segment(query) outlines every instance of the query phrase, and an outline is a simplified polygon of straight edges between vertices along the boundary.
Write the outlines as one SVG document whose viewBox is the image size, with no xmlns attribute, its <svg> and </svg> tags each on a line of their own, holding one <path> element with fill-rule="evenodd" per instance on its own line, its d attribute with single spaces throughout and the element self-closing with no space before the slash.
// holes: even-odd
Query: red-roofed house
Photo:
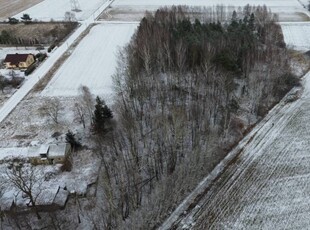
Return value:
<svg viewBox="0 0 310 230">
<path fill-rule="evenodd" d="M 17 54 L 7 54 L 6 59 L 5 57 L 4 63 L 7 69 L 15 69 L 17 68 L 22 69 L 26 69 L 32 64 L 35 62 L 34 55 L 32 54 L 21 54 L 15 53 Z"/>
</svg>

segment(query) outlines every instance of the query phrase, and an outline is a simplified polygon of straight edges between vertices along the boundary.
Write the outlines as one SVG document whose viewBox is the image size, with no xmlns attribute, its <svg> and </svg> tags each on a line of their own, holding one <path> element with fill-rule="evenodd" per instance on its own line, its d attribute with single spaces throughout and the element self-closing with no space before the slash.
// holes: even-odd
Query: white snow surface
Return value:
<svg viewBox="0 0 310 230">
<path fill-rule="evenodd" d="M 146 6 L 150 6 L 154 5 L 159 6 L 170 5 L 168 6 L 175 5 L 181 5 L 204 6 L 214 6 L 219 4 L 237 6 L 244 6 L 248 4 L 253 5 L 265 5 L 269 7 L 274 6 L 272 7 L 277 7 L 281 6 L 286 7 L 294 7 L 299 6 L 301 5 L 297 2 L 299 1 L 289 0 L 194 0 L 196 1 L 190 0 L 158 0 L 154 1 L 136 0 L 117 0 L 112 4 L 115 5 L 119 5 Z"/>
<path fill-rule="evenodd" d="M 306 51 L 310 50 L 310 23 L 306 22 L 307 23 L 281 23 L 282 31 L 283 31 L 284 39 L 287 45 L 296 50 L 302 51 Z"/>
<path fill-rule="evenodd" d="M 54 20 L 56 21 L 60 21 L 64 20 L 65 13 L 70 12 L 74 13 L 77 20 L 84 20 L 90 17 L 93 17 L 93 20 L 96 16 L 96 12 L 104 3 L 109 0 L 78 0 L 79 5 L 81 10 L 80 12 L 76 12 L 72 11 L 71 0 L 46 0 L 30 8 L 25 10 L 14 16 L 14 17 L 19 18 L 25 13 L 29 14 L 33 20 L 46 21 Z"/>
<path fill-rule="evenodd" d="M 173 5 L 183 5 L 195 7 L 202 7 L 211 8 L 215 11 L 217 5 L 223 5 L 225 11 L 230 12 L 234 10 L 239 11 L 247 4 L 254 6 L 261 6 L 266 5 L 273 13 L 277 13 L 279 16 L 279 21 L 302 21 L 309 20 L 309 16 L 308 12 L 304 7 L 302 3 L 295 0 L 286 0 L 282 1 L 276 0 L 218 0 L 198 0 L 194 1 L 184 0 L 163 0 L 153 1 L 131 0 L 116 0 L 106 12 L 99 18 L 110 21 L 114 20 L 123 21 L 138 21 L 142 19 L 146 11 L 154 12 L 159 8 L 165 6 L 169 7 Z"/>
<path fill-rule="evenodd" d="M 113 93 L 112 86 L 112 76 L 115 72 L 117 63 L 117 55 L 119 48 L 125 45 L 130 39 L 138 25 L 136 24 L 104 24 L 106 23 L 97 25 L 91 29 L 90 33 L 85 37 L 67 60 L 56 73 L 45 89 L 42 93 L 43 96 L 73 96 L 78 95 L 79 91 L 78 90 L 81 85 L 88 86 L 93 94 L 104 96 L 106 100 L 111 97 Z"/>
<path fill-rule="evenodd" d="M 113 3 L 112 7 L 118 7 L 123 6 L 139 8 L 144 8 L 145 10 L 149 10 L 149 8 L 158 8 L 161 6 L 184 5 L 195 6 L 211 6 L 222 5 L 239 7 L 240 6 L 242 7 L 248 4 L 257 6 L 260 5 L 265 5 L 273 11 L 276 12 L 283 12 L 281 11 L 289 12 L 302 11 L 304 10 L 302 6 L 298 1 L 290 0 L 268 0 L 270 1 L 262 0 L 197 0 L 193 1 L 185 0 L 158 0 L 154 1 L 136 0 L 117 0 Z"/>
</svg>

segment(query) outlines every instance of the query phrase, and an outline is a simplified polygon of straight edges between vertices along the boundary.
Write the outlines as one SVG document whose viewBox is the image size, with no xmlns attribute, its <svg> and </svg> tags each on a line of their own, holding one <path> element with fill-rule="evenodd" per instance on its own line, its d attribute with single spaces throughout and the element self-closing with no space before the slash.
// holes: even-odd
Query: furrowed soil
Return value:
<svg viewBox="0 0 310 230">
<path fill-rule="evenodd" d="M 20 12 L 37 4 L 43 1 L 44 0 L 0 0 L 0 21 L 2 21 Z"/>
</svg>

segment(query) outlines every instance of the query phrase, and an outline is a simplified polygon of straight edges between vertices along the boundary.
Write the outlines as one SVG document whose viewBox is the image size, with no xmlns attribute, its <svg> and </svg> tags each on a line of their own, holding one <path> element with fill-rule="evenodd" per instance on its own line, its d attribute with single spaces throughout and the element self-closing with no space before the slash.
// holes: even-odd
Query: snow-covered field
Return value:
<svg viewBox="0 0 310 230">
<path fill-rule="evenodd" d="M 265 5 L 273 12 L 279 14 L 279 21 L 304 21 L 309 20 L 307 13 L 302 4 L 297 1 L 291 0 L 286 0 L 282 1 L 276 0 L 268 0 L 270 1 L 262 0 L 218 0 L 220 1 L 212 0 L 209 1 L 205 0 L 188 1 L 186 0 L 163 0 L 153 1 L 131 0 L 116 0 L 111 6 L 106 13 L 102 14 L 100 18 L 105 20 L 134 21 L 140 20 L 144 15 L 145 11 L 155 11 L 162 6 L 183 5 L 205 7 L 214 7 L 214 10 L 217 5 L 222 5 L 227 7 L 225 11 L 230 12 L 234 10 L 239 11 L 238 7 L 243 7 L 248 4 L 257 6 L 260 5 Z"/>
<path fill-rule="evenodd" d="M 81 85 L 89 86 L 93 94 L 104 96 L 106 99 L 110 97 L 112 93 L 112 80 L 111 76 L 115 73 L 117 61 L 117 55 L 119 48 L 128 43 L 138 24 L 99 24 L 92 28 L 89 34 L 81 42 L 69 58 L 56 73 L 43 92 L 42 95 L 47 96 L 73 96 L 78 94 L 78 90 Z"/>
<path fill-rule="evenodd" d="M 34 19 L 45 21 L 56 20 L 63 20 L 66 12 L 72 12 L 71 10 L 73 9 L 70 0 L 44 0 L 44 1 L 28 9 L 23 11 L 14 17 L 19 18 L 25 13 L 29 14 Z M 74 12 L 77 20 L 84 20 L 88 18 L 102 5 L 109 0 L 78 0 L 80 12 Z"/>
<path fill-rule="evenodd" d="M 147 7 L 148 6 L 181 5 L 204 6 L 211 6 L 221 4 L 225 5 L 240 6 L 244 6 L 248 4 L 253 5 L 265 5 L 268 7 L 275 7 L 279 8 L 283 7 L 290 8 L 293 10 L 297 7 L 300 8 L 300 2 L 299 4 L 297 0 L 190 0 L 192 1 L 186 0 L 158 0 L 154 1 L 134 0 L 117 0 L 112 4 L 114 5 L 118 5 L 139 6 L 143 6 Z"/>
<path fill-rule="evenodd" d="M 302 51 L 306 51 L 310 50 L 310 23 L 282 23 L 281 25 L 284 37 L 284 39 L 287 45 L 288 45 L 294 49 Z"/>
</svg>

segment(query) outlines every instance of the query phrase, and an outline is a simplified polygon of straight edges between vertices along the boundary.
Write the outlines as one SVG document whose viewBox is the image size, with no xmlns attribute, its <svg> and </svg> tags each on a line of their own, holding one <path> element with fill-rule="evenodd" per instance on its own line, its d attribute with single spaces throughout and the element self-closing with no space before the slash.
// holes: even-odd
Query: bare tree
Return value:
<svg viewBox="0 0 310 230">
<path fill-rule="evenodd" d="M 86 128 L 85 119 L 85 113 L 84 109 L 80 103 L 75 103 L 74 106 L 74 110 L 75 116 L 78 121 L 78 122 L 83 124 L 83 128 L 85 129 Z"/>
<path fill-rule="evenodd" d="M 215 23 L 197 22 L 193 23 L 182 13 L 182 9 L 167 10 L 162 8 L 153 16 L 148 16 L 142 21 L 134 39 L 119 57 L 119 64 L 114 80 L 117 97 L 115 103 L 118 125 L 109 138 L 99 141 L 98 148 L 101 153 L 105 180 L 101 184 L 105 192 L 107 213 L 113 213 L 113 222 L 119 223 L 117 219 L 126 226 L 120 225 L 115 228 L 148 229 L 160 222 L 166 212 L 181 199 L 185 191 L 189 191 L 201 178 L 212 169 L 225 154 L 226 150 L 241 136 L 244 124 L 237 119 L 243 106 L 254 111 L 242 111 L 256 116 L 261 102 L 269 102 L 264 98 L 273 98 L 274 81 L 271 76 L 280 76 L 284 65 L 284 61 L 276 61 L 281 56 L 287 60 L 287 55 L 280 55 L 281 46 L 275 46 L 276 40 L 282 41 L 280 34 L 275 34 L 275 25 L 267 20 L 264 8 L 259 8 L 261 28 L 256 30 L 255 17 L 242 18 L 243 11 L 249 17 L 253 10 L 248 7 L 244 11 L 240 8 L 219 6 L 205 9 L 207 17 Z M 235 10 L 232 26 L 215 22 L 232 18 L 225 13 L 226 9 L 231 13 Z M 203 27 L 209 27 L 211 35 L 205 34 L 205 39 L 199 34 L 204 32 Z M 180 32 L 171 35 L 171 28 Z M 244 41 L 251 41 L 244 50 Z M 198 35 L 194 40 L 192 31 L 196 31 Z M 191 39 L 184 35 L 184 31 L 188 31 Z M 244 92 L 239 94 L 237 87 L 241 87 Z M 209 39 L 213 33 L 217 39 Z M 238 30 L 244 30 L 244 35 L 240 34 Z M 258 33 L 261 40 L 255 39 Z M 127 223 L 136 223 L 132 227 Z M 269 68 L 261 68 L 262 64 Z M 229 67 L 230 60 L 233 65 Z"/>
<path fill-rule="evenodd" d="M 36 168 L 32 166 L 25 166 L 21 163 L 17 164 L 14 163 L 10 164 L 6 172 L 6 175 L 8 183 L 20 192 L 22 192 L 29 200 L 29 204 L 33 209 L 38 219 L 42 219 L 37 208 L 37 202 L 36 202 L 39 195 L 41 194 L 42 190 L 41 185 L 43 180 L 42 173 Z"/>
<path fill-rule="evenodd" d="M 42 114 L 50 118 L 57 124 L 59 123 L 59 117 L 61 114 L 61 110 L 62 112 L 63 107 L 59 99 L 55 98 L 50 98 L 52 99 L 46 99 L 43 104 L 43 105 L 40 109 Z"/>
<path fill-rule="evenodd" d="M 83 114 L 84 123 L 87 119 L 87 121 L 91 122 L 93 114 L 95 103 L 95 102 L 94 98 L 89 89 L 87 86 L 81 86 L 79 89 L 80 95 L 79 102 L 80 108 L 82 109 L 84 116 Z"/>
<path fill-rule="evenodd" d="M 66 13 L 65 11 L 64 20 L 64 21 L 71 22 L 76 21 L 77 20 L 75 14 L 75 13 L 68 11 Z"/>
<path fill-rule="evenodd" d="M 0 73 L 0 89 L 2 93 L 4 93 L 4 89 L 7 85 L 7 81 L 4 76 L 3 77 Z"/>
</svg>

